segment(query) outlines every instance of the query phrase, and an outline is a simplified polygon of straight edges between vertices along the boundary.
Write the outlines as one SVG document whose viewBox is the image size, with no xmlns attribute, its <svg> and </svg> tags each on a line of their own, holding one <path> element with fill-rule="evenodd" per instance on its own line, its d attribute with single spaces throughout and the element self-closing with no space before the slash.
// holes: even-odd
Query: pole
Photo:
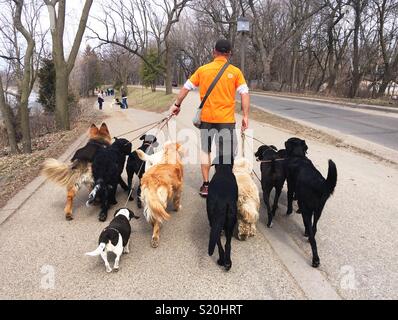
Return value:
<svg viewBox="0 0 398 320">
<path fill-rule="evenodd" d="M 241 70 L 243 74 L 244 76 L 245 74 L 245 54 L 246 44 L 245 32 L 242 32 L 241 47 Z"/>
</svg>

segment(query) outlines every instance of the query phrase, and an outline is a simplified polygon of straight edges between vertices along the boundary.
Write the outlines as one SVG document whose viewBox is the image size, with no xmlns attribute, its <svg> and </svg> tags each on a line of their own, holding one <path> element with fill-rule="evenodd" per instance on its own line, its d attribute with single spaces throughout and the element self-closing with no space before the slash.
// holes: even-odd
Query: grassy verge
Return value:
<svg viewBox="0 0 398 320">
<path fill-rule="evenodd" d="M 158 90 L 160 91 L 152 92 L 150 89 L 133 87 L 129 87 L 128 104 L 130 108 L 140 109 L 152 112 L 157 112 L 161 113 L 167 111 L 174 101 L 177 95 L 175 94 L 166 95 L 164 91 Z"/>
<path fill-rule="evenodd" d="M 44 159 L 49 157 L 56 158 L 63 154 L 70 144 L 87 131 L 92 122 L 98 124 L 105 118 L 100 112 L 89 106 L 93 106 L 97 98 L 91 98 L 87 99 L 81 99 L 76 111 L 75 120 L 71 120 L 71 131 L 65 131 L 55 132 L 43 135 L 32 140 L 33 153 L 29 154 L 24 154 L 0 156 L 0 209 L 4 206 L 10 198 L 14 196 L 17 192 L 21 190 L 39 174 L 40 166 Z"/>
</svg>

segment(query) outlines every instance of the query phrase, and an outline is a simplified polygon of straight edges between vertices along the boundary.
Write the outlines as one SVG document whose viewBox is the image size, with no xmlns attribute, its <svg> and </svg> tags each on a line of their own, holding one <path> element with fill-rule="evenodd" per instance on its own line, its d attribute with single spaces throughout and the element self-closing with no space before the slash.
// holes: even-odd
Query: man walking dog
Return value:
<svg viewBox="0 0 398 320">
<path fill-rule="evenodd" d="M 211 164 L 210 157 L 212 140 L 215 139 L 218 160 L 223 155 L 224 160 L 226 155 L 236 155 L 237 140 L 235 128 L 235 100 L 236 92 L 240 93 L 243 115 L 241 130 L 248 129 L 248 116 L 250 104 L 249 90 L 241 70 L 233 65 L 229 64 L 229 59 L 231 55 L 231 43 L 227 40 L 222 39 L 217 41 L 213 53 L 214 58 L 213 62 L 202 66 L 196 70 L 189 80 L 185 83 L 178 96 L 174 105 L 170 108 L 170 112 L 176 115 L 179 113 L 181 104 L 189 92 L 199 86 L 200 97 L 202 101 L 200 118 L 201 142 L 202 157 L 201 168 L 203 180 L 203 184 L 200 189 L 200 195 L 206 197 L 208 193 L 209 173 Z"/>
</svg>

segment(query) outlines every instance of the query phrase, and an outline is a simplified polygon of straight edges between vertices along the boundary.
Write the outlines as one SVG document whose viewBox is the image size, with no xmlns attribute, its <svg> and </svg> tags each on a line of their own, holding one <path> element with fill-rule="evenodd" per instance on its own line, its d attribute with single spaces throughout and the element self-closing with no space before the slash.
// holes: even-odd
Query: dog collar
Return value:
<svg viewBox="0 0 398 320">
<path fill-rule="evenodd" d="M 114 228 L 110 227 L 106 227 L 106 229 L 105 227 L 103 231 L 110 230 L 117 231 L 115 232 L 120 233 L 120 231 Z"/>
</svg>

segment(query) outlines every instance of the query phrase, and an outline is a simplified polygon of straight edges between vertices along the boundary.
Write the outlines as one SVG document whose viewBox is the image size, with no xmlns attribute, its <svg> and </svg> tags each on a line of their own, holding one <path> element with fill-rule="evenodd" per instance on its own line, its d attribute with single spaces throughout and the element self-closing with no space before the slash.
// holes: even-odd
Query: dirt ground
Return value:
<svg viewBox="0 0 398 320">
<path fill-rule="evenodd" d="M 33 153 L 29 154 L 21 154 L 10 156 L 4 156 L 5 152 L 0 152 L 0 209 L 4 206 L 10 198 L 14 196 L 21 189 L 39 175 L 40 165 L 45 158 L 51 157 L 56 158 L 63 154 L 72 142 L 79 137 L 86 131 L 92 123 L 99 124 L 104 118 L 103 114 L 93 108 L 82 108 L 82 112 L 78 117 L 78 121 L 71 122 L 72 127 L 70 131 L 64 131 L 47 134 L 32 140 Z M 91 107 L 95 102 L 96 98 L 90 98 L 80 102 L 85 105 L 89 104 Z"/>
</svg>

